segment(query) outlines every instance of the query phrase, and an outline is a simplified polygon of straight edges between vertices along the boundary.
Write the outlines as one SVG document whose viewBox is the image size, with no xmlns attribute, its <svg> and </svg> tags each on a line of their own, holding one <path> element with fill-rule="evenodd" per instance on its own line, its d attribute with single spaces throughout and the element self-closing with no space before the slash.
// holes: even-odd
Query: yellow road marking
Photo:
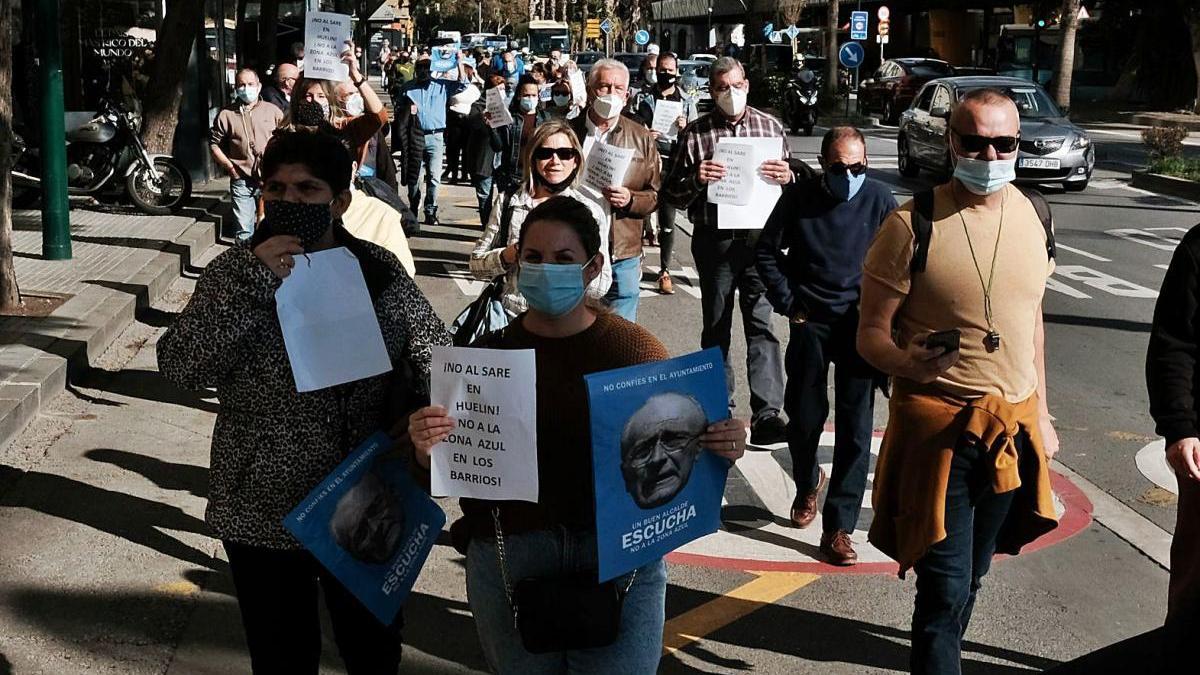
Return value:
<svg viewBox="0 0 1200 675">
<path fill-rule="evenodd" d="M 200 589 L 197 585 L 189 581 L 177 581 L 173 582 L 168 582 L 159 584 L 154 587 L 155 591 L 169 595 L 188 597 L 192 596 L 198 593 Z"/>
<path fill-rule="evenodd" d="M 725 594 L 669 620 L 664 627 L 664 654 L 668 655 L 745 616 L 766 605 L 772 604 L 818 579 L 819 575 L 808 573 L 766 572 L 751 581 L 736 588 Z"/>
</svg>

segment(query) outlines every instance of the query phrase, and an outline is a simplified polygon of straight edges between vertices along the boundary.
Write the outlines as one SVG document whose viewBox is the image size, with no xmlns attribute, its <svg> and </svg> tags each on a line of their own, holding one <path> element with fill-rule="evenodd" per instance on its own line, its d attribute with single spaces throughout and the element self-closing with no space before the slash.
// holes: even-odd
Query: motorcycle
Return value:
<svg viewBox="0 0 1200 675">
<path fill-rule="evenodd" d="M 68 195 L 126 195 L 143 212 L 152 215 L 167 215 L 175 212 L 185 204 L 190 197 L 192 188 L 190 176 L 171 155 L 148 153 L 137 132 L 142 120 L 137 112 L 124 110 L 111 101 L 102 101 L 96 117 L 82 126 L 66 133 Z M 42 170 L 41 156 L 37 148 L 28 146 L 18 133 L 14 143 L 13 185 L 16 193 L 40 191 Z"/>
<path fill-rule="evenodd" d="M 817 121 L 817 114 L 820 79 L 810 70 L 805 69 L 801 71 L 787 83 L 785 90 L 785 99 L 788 125 L 792 134 L 797 134 L 802 127 L 806 136 L 811 136 Z"/>
</svg>

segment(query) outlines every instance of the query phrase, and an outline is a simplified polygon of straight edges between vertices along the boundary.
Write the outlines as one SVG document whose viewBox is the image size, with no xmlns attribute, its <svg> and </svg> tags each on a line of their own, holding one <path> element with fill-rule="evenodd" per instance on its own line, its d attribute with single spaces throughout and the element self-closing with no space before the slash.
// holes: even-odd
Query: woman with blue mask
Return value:
<svg viewBox="0 0 1200 675">
<path fill-rule="evenodd" d="M 499 140 L 502 148 L 500 163 L 495 173 L 495 181 L 498 192 L 510 194 L 520 188 L 518 183 L 521 169 L 520 161 L 525 147 L 533 136 L 536 129 L 549 119 L 548 113 L 538 105 L 539 101 L 540 86 L 531 75 L 523 75 L 516 86 L 508 88 L 512 95 L 509 108 L 513 120 L 511 124 L 496 128 L 493 132 Z"/>
<path fill-rule="evenodd" d="M 451 528 L 452 545 L 466 556 L 466 590 L 482 648 L 492 673 L 655 674 L 662 652 L 666 574 L 664 562 L 658 559 L 616 579 L 616 586 L 624 593 L 619 615 L 588 615 L 594 621 L 619 621 L 618 635 L 614 643 L 588 649 L 535 653 L 525 650 L 522 633 L 514 627 L 514 613 L 506 595 L 506 583 L 534 577 L 550 580 L 585 579 L 595 584 L 597 561 L 589 415 L 584 377 L 589 374 L 668 358 L 664 346 L 645 329 L 614 314 L 588 298 L 584 289 L 600 275 L 604 252 L 599 225 L 589 207 L 569 197 L 555 195 L 528 213 L 519 238 L 519 283 L 528 301 L 528 310 L 505 329 L 484 339 L 479 346 L 498 349 L 530 349 L 535 352 L 539 494 L 538 503 L 461 499 L 463 516 Z M 444 408 L 429 406 L 411 415 L 409 428 L 418 464 L 428 470 L 434 446 L 445 439 L 455 422 Z M 745 422 L 729 419 L 707 427 L 699 439 L 703 447 L 726 449 L 720 455 L 734 461 L 745 451 Z M 505 568 L 501 570 L 498 542 L 502 543 Z"/>
<path fill-rule="evenodd" d="M 489 220 L 473 251 L 469 267 L 477 279 L 490 280 L 503 276 L 506 280 L 501 302 L 510 319 L 529 308 L 517 280 L 518 244 L 524 221 L 532 210 L 552 197 L 560 195 L 575 199 L 584 204 L 597 222 L 607 222 L 605 215 L 595 201 L 587 198 L 577 188 L 582 176 L 582 150 L 577 137 L 565 121 L 552 119 L 538 127 L 522 154 L 520 186 L 514 194 L 502 196 L 497 207 L 492 209 Z M 606 255 L 601 255 L 601 272 L 588 287 L 588 291 L 594 298 L 602 298 L 611 285 L 611 262 Z M 603 251 L 608 251 L 608 231 L 606 227 L 600 234 Z"/>
</svg>

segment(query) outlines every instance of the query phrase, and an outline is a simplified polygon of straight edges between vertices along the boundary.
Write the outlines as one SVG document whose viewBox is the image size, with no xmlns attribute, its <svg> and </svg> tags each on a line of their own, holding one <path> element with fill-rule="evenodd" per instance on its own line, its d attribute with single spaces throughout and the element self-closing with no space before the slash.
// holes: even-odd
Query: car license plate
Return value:
<svg viewBox="0 0 1200 675">
<path fill-rule="evenodd" d="M 1049 158 L 1021 158 L 1018 164 L 1019 168 L 1040 169 L 1052 169 L 1056 170 L 1060 168 L 1060 160 Z"/>
</svg>

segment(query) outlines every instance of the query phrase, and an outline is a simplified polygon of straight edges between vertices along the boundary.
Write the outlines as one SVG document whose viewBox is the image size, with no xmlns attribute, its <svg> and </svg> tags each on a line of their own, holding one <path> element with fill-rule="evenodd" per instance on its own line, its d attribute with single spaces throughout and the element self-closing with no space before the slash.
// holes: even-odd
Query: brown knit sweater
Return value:
<svg viewBox="0 0 1200 675">
<path fill-rule="evenodd" d="M 464 516 L 452 526 L 453 545 L 464 553 L 470 537 L 494 538 L 493 508 L 498 504 L 505 535 L 559 526 L 589 531 L 595 528 L 590 420 L 585 375 L 669 358 L 667 350 L 650 332 L 613 314 L 601 314 L 587 331 L 564 338 L 546 338 L 533 335 L 524 328 L 522 314 L 488 347 L 504 349 L 534 349 L 536 353 L 539 499 L 537 504 L 512 501 L 498 502 L 463 498 L 461 504 Z"/>
</svg>

